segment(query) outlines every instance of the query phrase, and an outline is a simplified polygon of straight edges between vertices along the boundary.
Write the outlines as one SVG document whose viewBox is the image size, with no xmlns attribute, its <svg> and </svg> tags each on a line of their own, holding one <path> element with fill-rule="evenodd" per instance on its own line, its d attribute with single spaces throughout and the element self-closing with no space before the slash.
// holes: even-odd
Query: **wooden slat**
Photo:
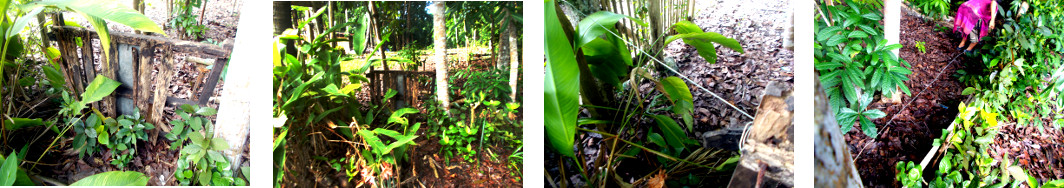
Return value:
<svg viewBox="0 0 1064 188">
<path fill-rule="evenodd" d="M 205 106 L 213 94 L 217 84 L 220 78 L 220 76 L 226 65 L 229 59 L 217 59 L 214 64 L 214 66 L 211 71 L 209 76 L 206 81 L 206 85 L 204 85 L 203 90 L 200 92 L 198 104 Z"/>
<path fill-rule="evenodd" d="M 166 124 L 163 124 L 163 110 L 166 105 L 166 98 L 170 95 L 169 84 L 172 78 L 173 70 L 172 72 L 173 58 L 172 53 L 165 53 L 165 59 L 160 62 L 158 76 L 154 84 L 154 88 L 150 110 L 150 114 L 149 119 L 159 127 L 160 127 L 162 131 L 169 132 L 172 128 Z M 171 48 L 168 46 L 164 46 L 162 50 L 168 52 Z"/>
<path fill-rule="evenodd" d="M 171 52 L 178 52 L 198 54 L 202 55 L 206 58 L 227 58 L 231 52 L 231 46 L 225 47 L 206 43 L 185 41 L 161 37 L 156 36 L 140 35 L 129 33 L 115 32 L 111 32 L 111 38 L 113 43 L 132 44 L 138 44 L 144 41 L 149 41 L 159 45 L 166 45 L 171 46 Z M 95 34 L 95 31 L 82 28 L 67 26 L 53 26 L 52 29 L 55 33 L 88 32 Z"/>
</svg>

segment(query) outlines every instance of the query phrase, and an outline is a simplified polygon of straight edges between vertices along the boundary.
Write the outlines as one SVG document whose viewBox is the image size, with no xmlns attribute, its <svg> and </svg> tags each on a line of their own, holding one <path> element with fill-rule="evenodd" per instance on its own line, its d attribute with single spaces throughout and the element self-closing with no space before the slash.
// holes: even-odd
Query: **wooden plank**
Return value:
<svg viewBox="0 0 1064 188">
<path fill-rule="evenodd" d="M 172 78 L 173 53 L 165 53 L 165 57 L 163 61 L 160 62 L 158 76 L 153 84 L 154 88 L 149 116 L 149 120 L 155 124 L 164 132 L 169 132 L 172 128 L 167 124 L 163 124 L 163 111 L 166 104 L 166 98 L 170 95 L 169 84 Z M 171 48 L 168 46 L 164 46 L 162 51 L 169 52 Z"/>
<path fill-rule="evenodd" d="M 165 98 L 165 104 L 168 105 L 174 106 L 178 106 L 186 104 L 194 105 L 198 104 L 198 101 L 186 99 L 184 99 L 170 96 Z"/>
<path fill-rule="evenodd" d="M 214 93 L 215 88 L 220 78 L 220 76 L 226 65 L 229 59 L 217 59 L 214 64 L 214 66 L 211 71 L 209 76 L 206 81 L 206 85 L 204 85 L 203 90 L 200 92 L 198 104 L 202 106 L 206 106 L 210 98 Z"/>
<path fill-rule="evenodd" d="M 155 55 L 155 46 L 149 42 L 142 43 L 141 48 L 138 52 L 139 59 L 136 71 L 136 84 L 134 87 L 134 102 L 139 109 L 137 110 L 142 114 L 148 114 L 143 112 L 151 109 L 142 109 L 150 106 L 151 84 L 151 73 L 153 69 L 152 63 Z M 155 139 L 158 131 L 152 131 L 152 139 Z M 148 122 L 154 124 L 159 124 L 162 122 Z"/>
<path fill-rule="evenodd" d="M 80 35 L 83 41 L 81 48 L 82 63 L 83 72 L 86 80 L 94 80 L 97 73 L 94 63 L 94 57 L 92 43 L 92 33 L 82 31 Z M 101 104 L 98 102 L 93 102 L 92 105 L 94 106 L 98 106 Z"/>
<path fill-rule="evenodd" d="M 140 35 L 130 33 L 112 32 L 110 34 L 113 43 L 132 44 L 138 44 L 142 41 L 148 41 L 160 45 L 167 45 L 171 46 L 171 53 L 176 52 L 180 52 L 198 54 L 205 56 L 204 58 L 227 58 L 231 52 L 231 46 L 227 47 L 223 47 L 217 45 L 198 42 L 193 42 L 173 39 L 156 36 Z M 55 33 L 88 32 L 95 34 L 95 31 L 71 26 L 52 26 L 52 29 Z"/>
</svg>

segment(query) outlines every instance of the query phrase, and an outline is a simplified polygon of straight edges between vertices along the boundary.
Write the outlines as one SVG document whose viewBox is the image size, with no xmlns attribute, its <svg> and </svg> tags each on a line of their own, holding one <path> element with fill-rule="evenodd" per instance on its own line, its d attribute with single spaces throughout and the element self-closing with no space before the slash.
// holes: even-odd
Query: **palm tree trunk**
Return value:
<svg viewBox="0 0 1064 188">
<path fill-rule="evenodd" d="M 438 1 L 433 4 L 435 11 L 433 15 L 433 22 L 434 54 L 436 74 L 435 78 L 436 80 L 436 90 L 437 98 L 442 106 L 445 113 L 449 114 L 449 110 L 450 102 L 448 94 L 447 72 L 446 59 L 446 43 L 445 22 L 444 18 L 446 13 L 445 6 L 445 2 L 441 1 Z"/>
</svg>

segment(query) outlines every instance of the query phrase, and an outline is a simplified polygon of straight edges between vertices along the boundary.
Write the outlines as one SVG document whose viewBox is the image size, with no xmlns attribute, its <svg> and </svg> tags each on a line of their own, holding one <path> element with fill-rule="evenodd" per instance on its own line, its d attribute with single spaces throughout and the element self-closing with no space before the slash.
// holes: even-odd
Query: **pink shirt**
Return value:
<svg viewBox="0 0 1064 188">
<path fill-rule="evenodd" d="M 968 0 L 959 7 L 955 18 L 953 31 L 957 32 L 962 26 L 964 28 L 960 31 L 967 35 L 974 30 L 976 24 L 980 24 L 980 37 L 985 37 L 988 33 L 988 28 L 991 17 L 991 9 L 990 5 L 993 0 Z"/>
</svg>

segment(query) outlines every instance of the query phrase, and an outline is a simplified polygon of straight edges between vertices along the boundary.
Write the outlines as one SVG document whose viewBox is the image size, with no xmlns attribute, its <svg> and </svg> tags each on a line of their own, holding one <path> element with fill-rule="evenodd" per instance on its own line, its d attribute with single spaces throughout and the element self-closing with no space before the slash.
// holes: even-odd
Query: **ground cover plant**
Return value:
<svg viewBox="0 0 1064 188">
<path fill-rule="evenodd" d="M 518 54 L 520 33 L 515 26 L 520 23 L 520 4 L 511 2 L 277 2 L 274 13 L 291 15 L 293 21 L 275 35 L 274 60 L 274 181 L 274 187 L 319 185 L 332 186 L 372 186 L 389 187 L 423 185 L 432 187 L 458 184 L 473 186 L 521 186 L 522 151 L 521 90 L 514 84 L 520 71 L 519 57 L 510 55 L 506 61 L 496 54 Z"/>
<path fill-rule="evenodd" d="M 156 127 L 171 127 L 166 122 L 150 122 L 143 113 L 148 111 L 145 106 L 132 106 L 129 113 L 110 112 L 116 107 L 103 105 L 121 93 L 123 84 L 99 69 L 100 74 L 73 72 L 70 64 L 79 52 L 60 50 L 61 39 L 46 34 L 58 35 L 55 31 L 45 32 L 46 27 L 56 28 L 57 23 L 45 22 L 45 18 L 67 15 L 55 20 L 65 20 L 64 25 L 80 29 L 90 27 L 98 36 L 90 38 L 76 38 L 78 46 L 99 46 L 98 53 L 87 53 L 99 57 L 98 62 L 91 58 L 84 60 L 90 65 L 96 63 L 105 70 L 118 64 L 112 56 L 116 41 L 111 34 L 118 34 L 108 24 L 129 28 L 133 30 L 160 34 L 165 33 L 158 23 L 126 5 L 107 0 L 73 1 L 0 1 L 3 39 L 0 46 L 0 57 L 3 61 L 0 71 L 0 85 L 3 89 L 0 113 L 5 114 L 5 120 L 0 122 L 0 153 L 7 154 L 0 166 L 0 185 L 69 185 L 92 186 L 136 186 L 169 184 L 175 175 L 159 173 L 176 167 L 159 165 L 155 161 L 168 160 L 172 158 L 156 158 L 167 154 L 156 153 L 159 145 L 171 144 L 155 136 L 167 134 Z M 246 173 L 241 176 L 234 174 L 216 175 L 216 179 L 227 179 L 231 182 L 200 183 L 194 185 L 232 185 L 247 178 Z"/>
</svg>

